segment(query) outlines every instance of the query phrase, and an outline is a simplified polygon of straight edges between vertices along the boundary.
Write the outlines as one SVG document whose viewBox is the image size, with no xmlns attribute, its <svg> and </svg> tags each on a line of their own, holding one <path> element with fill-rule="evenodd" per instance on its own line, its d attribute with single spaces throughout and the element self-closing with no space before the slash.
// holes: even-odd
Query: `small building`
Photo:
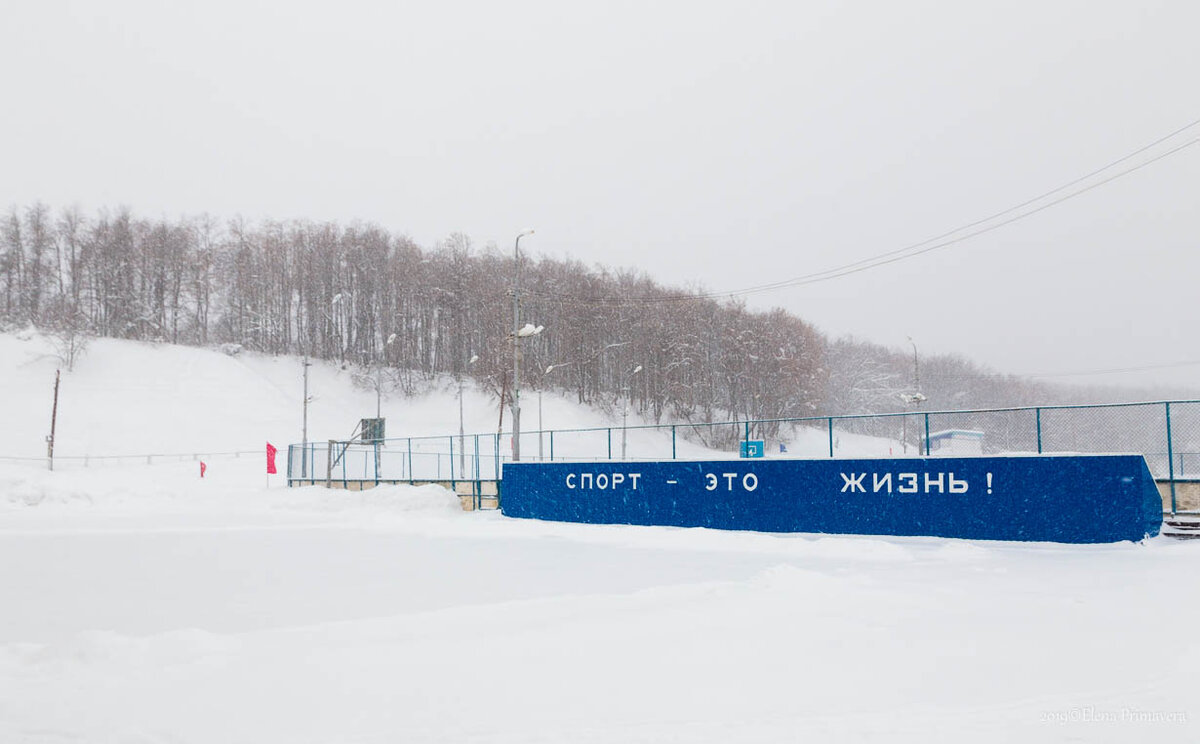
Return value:
<svg viewBox="0 0 1200 744">
<path fill-rule="evenodd" d="M 936 456 L 970 456 L 983 454 L 983 444 L 984 432 L 975 430 L 955 429 L 949 429 L 931 433 L 929 437 L 929 454 Z"/>
</svg>

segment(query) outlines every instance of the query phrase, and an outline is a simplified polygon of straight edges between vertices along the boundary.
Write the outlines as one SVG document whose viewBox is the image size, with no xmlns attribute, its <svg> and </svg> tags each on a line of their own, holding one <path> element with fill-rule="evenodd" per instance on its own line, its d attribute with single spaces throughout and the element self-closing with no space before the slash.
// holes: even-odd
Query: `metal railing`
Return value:
<svg viewBox="0 0 1200 744">
<path fill-rule="evenodd" d="M 242 450 L 238 451 L 175 453 L 150 453 L 95 455 L 65 455 L 55 454 L 53 458 L 46 456 L 0 456 L 0 463 L 7 462 L 42 466 L 54 470 L 76 469 L 81 468 L 120 467 L 134 465 L 157 465 L 190 461 L 195 462 L 264 455 L 262 450 Z"/>
<path fill-rule="evenodd" d="M 521 433 L 523 461 L 619 460 L 624 450 L 629 460 L 712 459 L 737 458 L 742 441 L 764 440 L 767 458 L 892 457 L 1074 453 L 1134 453 L 1143 455 L 1155 479 L 1170 492 L 1163 511 L 1186 514 L 1200 514 L 1200 400 L 1165 401 L 1095 405 L 1068 405 L 876 414 L 546 430 Z M 288 484 L 316 482 L 446 482 L 500 480 L 504 461 L 511 461 L 511 433 L 391 438 L 374 442 L 312 442 L 288 446 Z"/>
</svg>

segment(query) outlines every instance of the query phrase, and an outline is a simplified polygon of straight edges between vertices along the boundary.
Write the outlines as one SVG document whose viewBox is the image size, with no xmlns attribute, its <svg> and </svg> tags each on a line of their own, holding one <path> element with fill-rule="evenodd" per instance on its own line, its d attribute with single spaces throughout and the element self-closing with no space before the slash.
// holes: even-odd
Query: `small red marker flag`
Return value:
<svg viewBox="0 0 1200 744">
<path fill-rule="evenodd" d="M 277 472 L 275 462 L 275 458 L 277 450 L 275 447 L 268 442 L 266 445 L 267 467 L 267 474 L 276 474 Z"/>
<path fill-rule="evenodd" d="M 202 479 L 205 475 L 206 469 L 207 467 L 205 461 L 200 461 L 200 476 Z"/>
</svg>

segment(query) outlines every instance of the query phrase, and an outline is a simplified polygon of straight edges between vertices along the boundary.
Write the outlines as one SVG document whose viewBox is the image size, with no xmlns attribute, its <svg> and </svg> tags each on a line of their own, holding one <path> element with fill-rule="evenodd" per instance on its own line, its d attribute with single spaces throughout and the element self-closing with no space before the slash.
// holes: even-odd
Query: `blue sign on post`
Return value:
<svg viewBox="0 0 1200 744">
<path fill-rule="evenodd" d="M 510 463 L 504 465 L 502 511 L 507 516 L 573 522 L 660 525 L 758 531 L 937 536 L 979 539 L 1095 543 L 1140 539 L 1158 534 L 1161 523 L 1161 499 L 1143 457 L 1136 455 L 1097 455 L 839 460 L 698 461 L 561 463 Z"/>
<path fill-rule="evenodd" d="M 740 442 L 740 451 L 739 453 L 741 458 L 762 458 L 765 454 L 765 442 L 762 440 L 749 440 Z"/>
</svg>

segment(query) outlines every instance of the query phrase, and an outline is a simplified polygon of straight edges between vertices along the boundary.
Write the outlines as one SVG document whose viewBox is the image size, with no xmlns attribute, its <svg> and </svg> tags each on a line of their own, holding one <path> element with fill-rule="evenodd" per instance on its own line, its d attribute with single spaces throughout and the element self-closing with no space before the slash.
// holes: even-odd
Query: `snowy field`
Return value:
<svg viewBox="0 0 1200 744">
<path fill-rule="evenodd" d="M 0 461 L 0 742 L 255 742 L 393 742 L 1200 741 L 1200 541 L 1086 546 L 992 543 L 935 539 L 727 533 L 706 530 L 541 523 L 459 511 L 452 495 L 434 487 L 389 487 L 358 494 L 267 485 L 260 456 L 214 458 L 203 481 L 190 459 L 146 465 L 144 458 L 48 472 L 35 461 Z M 266 438 L 282 445 L 298 438 L 299 367 L 292 361 L 229 357 L 205 351 L 99 341 L 64 380 L 58 451 L 71 455 L 260 451 Z M 0 335 L 1 455 L 36 457 L 46 432 L 54 365 L 38 339 Z M 339 369 L 314 368 L 313 438 L 347 435 L 356 416 L 374 413 L 374 393 L 354 389 Z M 456 432 L 458 405 L 450 392 L 412 401 L 384 399 L 391 434 Z M 604 422 L 601 416 L 554 399 L 555 427 Z M 468 398 L 468 431 L 495 427 L 494 402 Z"/>
</svg>

